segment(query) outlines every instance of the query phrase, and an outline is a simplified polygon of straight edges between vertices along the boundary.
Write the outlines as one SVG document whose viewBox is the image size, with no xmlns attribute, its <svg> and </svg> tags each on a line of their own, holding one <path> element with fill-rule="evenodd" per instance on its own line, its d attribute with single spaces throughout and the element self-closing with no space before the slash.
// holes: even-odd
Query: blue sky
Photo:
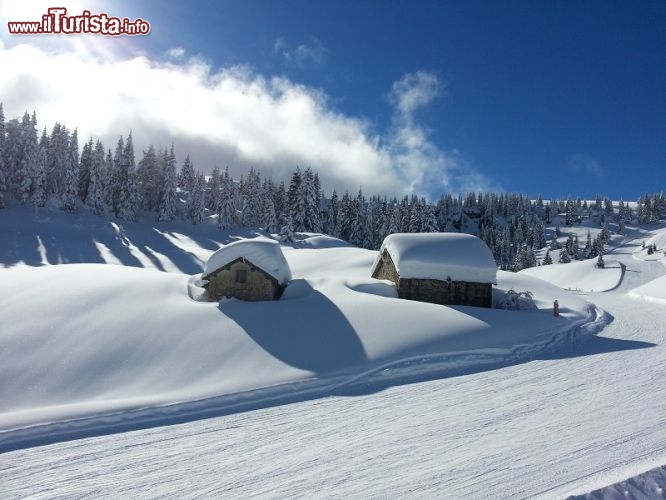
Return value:
<svg viewBox="0 0 666 500">
<path fill-rule="evenodd" d="M 214 163 L 228 165 L 238 174 L 252 166 L 280 176 L 298 164 L 321 171 L 325 188 L 354 189 L 360 184 L 366 192 L 415 192 L 435 197 L 442 191 L 499 189 L 555 197 L 570 195 L 592 198 L 599 192 L 617 198 L 634 199 L 645 191 L 661 191 L 666 184 L 666 2 L 622 1 L 457 1 L 269 1 L 161 2 L 156 0 L 108 5 L 78 1 L 69 8 L 149 20 L 152 32 L 146 37 L 104 39 L 84 34 L 73 48 L 54 35 L 31 40 L 3 35 L 4 52 L 28 43 L 48 53 L 70 51 L 88 66 L 115 64 L 126 68 L 141 55 L 143 82 L 189 75 L 189 81 L 167 91 L 160 82 L 153 84 L 165 107 L 178 100 L 180 111 L 160 122 L 158 113 L 149 108 L 134 116 L 124 101 L 108 110 L 105 128 L 80 113 L 73 113 L 71 123 L 97 136 L 117 135 L 130 128 L 145 142 L 167 143 L 172 140 L 204 170 Z M 5 79 L 0 95 L 18 96 L 14 103 L 4 99 L 6 112 L 14 106 L 58 109 L 57 103 L 15 92 L 16 80 Z M 108 84 L 120 96 L 128 95 L 126 78 Z M 180 119 L 202 124 L 194 133 L 176 122 Z M 136 94 L 133 103 L 144 103 L 154 98 Z M 77 66 L 70 77 L 87 71 Z M 237 97 L 226 101 L 220 93 Z M 243 101 L 251 93 L 252 103 Z"/>
</svg>

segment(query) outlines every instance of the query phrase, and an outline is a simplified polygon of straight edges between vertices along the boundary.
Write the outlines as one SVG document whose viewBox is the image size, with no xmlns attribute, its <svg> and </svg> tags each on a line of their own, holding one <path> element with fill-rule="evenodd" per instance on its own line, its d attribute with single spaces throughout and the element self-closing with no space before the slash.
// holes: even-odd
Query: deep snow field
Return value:
<svg viewBox="0 0 666 500">
<path fill-rule="evenodd" d="M 223 233 L 211 226 L 118 224 L 89 216 L 11 208 L 0 219 L 0 351 L 0 496 L 138 496 L 302 496 L 347 497 L 424 496 L 477 498 L 559 496 L 589 491 L 666 463 L 666 424 L 663 351 L 666 292 L 663 230 L 631 229 L 626 237 L 615 236 L 605 269 L 595 269 L 593 260 L 534 268 L 517 274 L 498 271 L 497 300 L 509 289 L 532 292 L 537 309 L 521 311 L 442 306 L 399 300 L 391 284 L 369 278 L 376 252 L 354 248 L 329 236 L 304 234 L 283 250 L 294 278 L 280 301 L 259 303 L 228 300 L 218 304 L 193 301 L 190 284 L 219 245 L 252 233 Z M 651 237 L 660 251 L 649 257 L 639 243 Z M 561 317 L 552 316 L 553 300 L 559 300 Z"/>
</svg>

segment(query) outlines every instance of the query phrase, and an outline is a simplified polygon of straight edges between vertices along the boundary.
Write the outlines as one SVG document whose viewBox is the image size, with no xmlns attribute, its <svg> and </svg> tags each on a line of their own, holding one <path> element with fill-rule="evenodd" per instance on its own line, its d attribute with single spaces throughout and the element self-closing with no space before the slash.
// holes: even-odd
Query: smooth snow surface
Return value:
<svg viewBox="0 0 666 500">
<path fill-rule="evenodd" d="M 550 265 L 534 267 L 522 270 L 520 274 L 536 277 L 547 281 L 567 290 L 586 292 L 602 292 L 611 290 L 620 284 L 624 270 L 622 264 L 612 257 L 605 257 L 605 268 L 596 268 L 597 258 L 580 261 L 574 261 L 566 264 L 554 263 Z"/>
<path fill-rule="evenodd" d="M 306 237 L 283 251 L 295 276 L 288 296 L 279 301 L 286 309 L 247 309 L 239 300 L 216 304 L 195 303 L 186 294 L 188 275 L 100 265 L 0 268 L 0 371 L 0 400 L 5 425 L 0 444 L 0 497 L 357 498 L 559 498 L 591 492 L 666 463 L 666 332 L 666 307 L 629 297 L 628 293 L 666 274 L 666 266 L 639 258 L 642 236 L 622 242 L 606 257 L 625 267 L 621 282 L 611 291 L 570 293 L 526 274 L 498 273 L 497 294 L 508 289 L 533 291 L 539 311 L 519 312 L 436 306 L 397 300 L 388 283 L 366 278 L 376 253 L 335 244 L 323 237 L 310 246 Z M 344 367 L 325 365 L 338 357 L 318 357 L 309 339 L 335 351 L 342 331 Z M 203 262 L 214 249 L 195 245 L 211 238 L 177 236 Z M 550 308 L 557 298 L 565 318 L 553 319 Z M 273 326 L 263 337 L 253 333 L 260 324 Z M 56 241 L 40 235 L 48 250 L 57 247 Z M 300 341 L 284 345 L 285 331 Z M 10 381 L 18 376 L 26 396 Z M 190 401 L 196 393 L 219 395 Z M 392 325 L 404 314 L 415 320 Z M 147 249 L 128 238 L 129 248 Z M 600 335 L 586 334 L 604 325 Z"/>
<path fill-rule="evenodd" d="M 602 314 L 594 312 L 586 302 L 542 281 L 500 272 L 498 292 L 512 288 L 528 288 L 534 292 L 540 311 L 516 312 L 467 307 L 448 307 L 398 299 L 392 286 L 367 278 L 296 278 L 278 302 L 254 303 L 232 300 L 215 303 L 199 303 L 188 298 L 188 276 L 134 268 L 92 264 L 40 267 L 5 269 L 0 289 L 3 329 L 0 346 L 4 359 L 0 370 L 0 443 L 11 438 L 11 430 L 74 418 L 221 396 L 234 396 L 234 402 L 252 397 L 245 392 L 301 381 L 318 387 L 322 379 L 338 374 L 352 375 L 415 357 L 442 356 L 472 351 L 495 362 L 513 354 L 516 345 L 548 343 L 556 336 L 585 321 L 603 321 Z M 348 248 L 305 250 L 306 261 L 309 252 L 319 252 L 330 263 L 341 249 L 346 255 Z M 550 311 L 555 297 L 562 303 L 562 317 L 554 318 Z M 298 262 L 299 250 L 286 253 Z M 360 251 L 358 258 L 365 260 L 366 251 Z M 287 385 L 280 392 L 292 391 Z"/>
<path fill-rule="evenodd" d="M 251 239 L 234 241 L 222 247 L 211 255 L 204 267 L 203 276 L 208 275 L 240 258 L 247 260 L 274 278 L 281 284 L 287 284 L 292 277 L 290 268 L 281 250 L 281 246 L 277 241 L 263 237 L 259 237 Z"/>
<path fill-rule="evenodd" d="M 647 283 L 630 291 L 629 295 L 633 297 L 640 298 L 647 301 L 666 305 L 666 276 L 664 276 Z"/>
<path fill-rule="evenodd" d="M 456 233 L 396 233 L 386 237 L 380 249 L 377 259 L 372 268 L 373 274 L 385 249 L 395 264 L 398 275 L 402 278 L 417 278 L 474 282 L 481 283 L 495 283 L 497 267 L 491 252 L 485 243 L 480 239 L 472 235 Z"/>
</svg>

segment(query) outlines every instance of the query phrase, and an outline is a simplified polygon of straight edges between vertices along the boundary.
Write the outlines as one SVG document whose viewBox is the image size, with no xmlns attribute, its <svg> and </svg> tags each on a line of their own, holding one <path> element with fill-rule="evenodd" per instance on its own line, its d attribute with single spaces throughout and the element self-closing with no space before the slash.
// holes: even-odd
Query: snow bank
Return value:
<svg viewBox="0 0 666 500">
<path fill-rule="evenodd" d="M 398 233 L 387 236 L 383 243 L 371 271 L 373 274 L 380 261 L 380 257 L 384 250 L 388 252 L 396 267 L 397 272 L 401 278 L 417 278 L 474 282 L 481 283 L 495 283 L 497 267 L 491 252 L 484 242 L 473 235 L 458 233 Z"/>
<path fill-rule="evenodd" d="M 555 263 L 545 266 L 539 266 L 522 270 L 518 274 L 532 276 L 547 281 L 562 288 L 569 290 L 588 292 L 602 292 L 612 290 L 620 284 L 623 276 L 623 269 L 620 263 L 615 260 L 606 258 L 604 268 L 600 269 L 596 267 L 597 258 L 580 261 L 575 261 L 565 264 Z"/>
<path fill-rule="evenodd" d="M 661 466 L 630 478 L 598 489 L 585 494 L 568 496 L 567 500 L 629 499 L 656 499 L 665 497 L 666 487 L 666 466 Z"/>
<path fill-rule="evenodd" d="M 280 244 L 276 241 L 265 237 L 239 240 L 225 245 L 213 253 L 205 264 L 203 274 L 205 276 L 214 272 L 240 258 L 247 260 L 273 277 L 281 284 L 286 284 L 291 280 L 292 276 L 289 266 L 282 252 Z"/>
<path fill-rule="evenodd" d="M 635 298 L 640 298 L 649 302 L 664 304 L 666 304 L 666 276 L 662 276 L 630 291 L 629 295 Z"/>
</svg>

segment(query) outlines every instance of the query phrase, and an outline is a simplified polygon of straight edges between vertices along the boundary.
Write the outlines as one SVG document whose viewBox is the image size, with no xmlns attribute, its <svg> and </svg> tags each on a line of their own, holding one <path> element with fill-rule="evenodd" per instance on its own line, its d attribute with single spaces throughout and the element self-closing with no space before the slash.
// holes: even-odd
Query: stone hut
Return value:
<svg viewBox="0 0 666 500">
<path fill-rule="evenodd" d="M 457 233 L 397 233 L 388 236 L 384 241 L 372 269 L 372 278 L 389 280 L 395 282 L 399 298 L 449 305 L 465 305 L 490 308 L 492 304 L 492 285 L 496 283 L 497 266 L 490 250 L 482 240 L 472 235 Z"/>
<path fill-rule="evenodd" d="M 224 297 L 233 297 L 247 301 L 278 300 L 291 279 L 291 271 L 278 242 L 268 238 L 261 237 L 236 241 L 222 247 L 215 252 L 206 263 L 202 277 L 209 301 L 218 301 Z"/>
</svg>

